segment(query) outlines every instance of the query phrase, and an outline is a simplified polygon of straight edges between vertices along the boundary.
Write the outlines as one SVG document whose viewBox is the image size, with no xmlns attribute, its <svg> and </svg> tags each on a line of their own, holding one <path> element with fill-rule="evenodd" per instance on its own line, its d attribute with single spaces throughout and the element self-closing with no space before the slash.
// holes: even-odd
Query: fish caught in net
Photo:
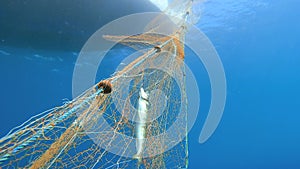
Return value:
<svg viewBox="0 0 300 169">
<path fill-rule="evenodd" d="M 154 19 L 148 26 L 146 33 L 127 37 L 107 34 L 104 38 L 133 48 L 138 51 L 135 58 L 111 77 L 96 84 L 79 96 L 63 105 L 34 116 L 19 126 L 13 129 L 4 137 L 0 139 L 0 168 L 108 168 L 188 168 L 187 111 L 187 101 L 185 93 L 184 46 L 184 37 L 186 29 L 185 23 L 191 12 L 193 1 L 187 0 L 171 1 L 169 7 L 164 10 L 169 15 L 176 15 L 177 19 L 170 19 L 176 27 L 171 35 L 159 35 L 158 31 L 166 22 L 159 17 Z M 166 134 L 169 129 L 173 134 Z M 180 140 L 175 144 L 173 140 Z"/>
</svg>

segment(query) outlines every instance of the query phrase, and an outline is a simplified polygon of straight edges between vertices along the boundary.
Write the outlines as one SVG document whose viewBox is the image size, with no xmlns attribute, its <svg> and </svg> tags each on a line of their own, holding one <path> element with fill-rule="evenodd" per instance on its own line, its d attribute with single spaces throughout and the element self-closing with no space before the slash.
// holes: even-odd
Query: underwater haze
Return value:
<svg viewBox="0 0 300 169">
<path fill-rule="evenodd" d="M 222 119 L 215 133 L 203 145 L 198 142 L 200 133 L 209 110 L 211 94 L 209 78 L 203 65 L 195 58 L 186 54 L 186 62 L 191 68 L 196 76 L 201 96 L 200 110 L 195 124 L 189 134 L 189 169 L 300 169 L 300 163 L 300 65 L 300 24 L 299 20 L 300 12 L 300 1 L 294 0 L 239 0 L 207 0 L 201 6 L 201 17 L 197 25 L 208 37 L 216 48 L 225 69 L 227 85 L 227 96 L 226 105 Z M 115 19 L 132 13 L 160 11 L 147 0 L 103 1 L 73 1 L 69 0 L 61 1 L 6 1 L 0 2 L 0 73 L 1 81 L 0 85 L 1 99 L 0 137 L 5 136 L 12 128 L 21 124 L 32 116 L 49 109 L 61 105 L 66 101 L 72 99 L 72 76 L 76 60 L 81 49 L 90 36 L 102 26 Z M 119 55 L 127 55 L 123 49 L 115 49 L 103 63 L 97 76 L 97 81 L 109 77 L 122 60 Z"/>
</svg>

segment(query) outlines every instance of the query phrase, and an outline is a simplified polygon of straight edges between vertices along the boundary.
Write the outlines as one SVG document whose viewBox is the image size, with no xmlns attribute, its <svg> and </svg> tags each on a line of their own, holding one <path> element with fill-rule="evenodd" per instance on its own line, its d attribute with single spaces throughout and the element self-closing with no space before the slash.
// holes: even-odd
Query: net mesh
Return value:
<svg viewBox="0 0 300 169">
<path fill-rule="evenodd" d="M 187 101 L 185 93 L 184 48 L 184 25 L 180 26 L 174 33 L 168 36 L 155 33 L 154 28 L 157 22 L 149 23 L 151 30 L 144 34 L 127 37 L 119 36 L 105 36 L 106 40 L 117 41 L 124 45 L 130 46 L 138 51 L 129 62 L 110 78 L 105 81 L 110 83 L 113 90 L 109 93 L 104 93 L 103 87 L 99 87 L 99 83 L 89 89 L 81 95 L 63 105 L 37 115 L 15 128 L 0 140 L 0 168 L 128 168 L 187 168 L 188 162 L 187 131 Z M 145 140 L 142 159 L 133 158 L 137 151 L 137 111 L 139 96 L 139 92 L 141 88 L 149 93 L 148 120 L 145 126 Z M 172 135 L 167 135 L 168 131 L 172 131 Z M 180 142 L 173 143 L 175 139 Z"/>
</svg>

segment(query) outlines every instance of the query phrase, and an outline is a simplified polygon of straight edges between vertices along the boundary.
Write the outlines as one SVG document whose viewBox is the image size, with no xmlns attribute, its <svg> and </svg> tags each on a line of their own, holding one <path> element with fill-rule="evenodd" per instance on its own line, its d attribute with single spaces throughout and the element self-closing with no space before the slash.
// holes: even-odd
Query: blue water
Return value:
<svg viewBox="0 0 300 169">
<path fill-rule="evenodd" d="M 197 75 L 198 82 L 201 94 L 201 107 L 196 123 L 189 134 L 189 168 L 218 169 L 280 169 L 284 168 L 295 169 L 300 168 L 300 112 L 298 108 L 300 104 L 300 66 L 300 54 L 299 41 L 300 37 L 299 8 L 300 2 L 296 0 L 277 1 L 263 0 L 245 0 L 241 1 L 227 0 L 212 0 L 204 3 L 202 17 L 197 26 L 205 32 L 216 48 L 224 65 L 227 82 L 227 99 L 224 114 L 219 126 L 211 138 L 203 144 L 198 144 L 198 139 L 209 108 L 210 100 L 210 86 L 208 77 L 203 66 L 195 65 L 192 59 L 187 57 L 186 61 L 193 69 Z M 64 98 L 71 99 L 72 73 L 80 47 L 73 40 L 69 41 L 74 45 L 67 46 L 65 51 L 63 43 L 58 47 L 45 47 L 35 44 L 34 40 L 30 41 L 31 36 L 9 38 L 1 28 L 0 41 L 0 73 L 1 81 L 0 85 L 1 101 L 0 136 L 4 136 L 10 129 L 20 124 L 32 116 L 40 112 L 62 104 Z M 87 34 L 75 38 L 81 38 L 81 43 Z M 5 28 L 10 26 L 11 22 L 6 20 L 7 24 Z M 6 14 L 1 13 L 0 17 L 4 18 Z M 65 27 L 65 32 L 72 27 Z M 47 29 L 41 26 L 40 30 Z"/>
</svg>

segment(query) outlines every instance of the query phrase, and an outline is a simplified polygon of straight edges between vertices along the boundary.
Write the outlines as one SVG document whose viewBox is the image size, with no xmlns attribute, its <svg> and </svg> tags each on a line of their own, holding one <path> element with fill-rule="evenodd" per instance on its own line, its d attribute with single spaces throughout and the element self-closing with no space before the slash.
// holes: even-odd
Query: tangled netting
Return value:
<svg viewBox="0 0 300 169">
<path fill-rule="evenodd" d="M 167 36 L 150 31 L 144 34 L 127 37 L 105 35 L 106 40 L 116 41 L 121 44 L 129 46 L 138 51 L 127 60 L 127 65 L 122 67 L 111 77 L 96 84 L 79 96 L 60 107 L 57 107 L 37 115 L 12 130 L 0 140 L 0 168 L 131 168 L 187 168 L 188 162 L 187 127 L 187 101 L 185 92 L 184 47 L 184 24 L 186 17 L 190 12 L 191 1 L 184 1 L 180 0 L 170 6 L 175 9 L 179 8 L 183 11 L 183 19 L 176 23 L 178 27 L 173 34 Z M 143 126 L 144 133 L 143 150 L 139 158 L 135 158 L 137 151 L 137 145 L 139 141 L 137 138 L 138 110 L 140 94 L 141 89 L 145 90 L 149 96 L 147 100 L 147 112 L 148 116 Z M 158 17 L 153 26 L 161 21 Z M 165 11 L 172 13 L 169 8 Z"/>
</svg>

